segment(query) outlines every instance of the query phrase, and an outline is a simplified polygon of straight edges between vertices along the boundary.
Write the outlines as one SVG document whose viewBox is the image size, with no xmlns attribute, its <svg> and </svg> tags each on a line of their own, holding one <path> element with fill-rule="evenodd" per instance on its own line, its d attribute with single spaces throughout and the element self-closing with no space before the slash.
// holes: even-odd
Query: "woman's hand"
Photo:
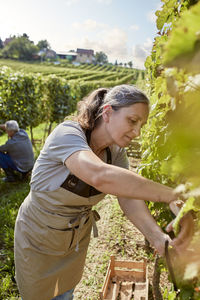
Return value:
<svg viewBox="0 0 200 300">
<path fill-rule="evenodd" d="M 180 231 L 177 237 L 173 239 L 170 243 L 171 246 L 179 253 L 185 251 L 189 244 L 193 236 L 194 230 L 194 223 L 193 218 L 191 212 L 188 212 L 188 213 L 184 215 L 180 221 L 179 225 L 180 227 Z M 174 219 L 171 223 L 170 222 L 166 228 L 167 233 L 168 232 L 173 231 L 173 225 Z"/>
<path fill-rule="evenodd" d="M 173 213 L 176 217 L 177 216 L 180 210 L 184 203 L 182 200 L 174 200 L 176 201 L 171 201 L 169 205 L 170 209 Z"/>
<path fill-rule="evenodd" d="M 168 234 L 163 233 L 160 235 L 160 239 L 159 237 L 156 241 L 155 239 L 154 245 L 153 245 L 155 249 L 158 254 L 164 257 L 165 255 L 165 243 L 168 239 L 170 245 L 172 241 Z"/>
</svg>

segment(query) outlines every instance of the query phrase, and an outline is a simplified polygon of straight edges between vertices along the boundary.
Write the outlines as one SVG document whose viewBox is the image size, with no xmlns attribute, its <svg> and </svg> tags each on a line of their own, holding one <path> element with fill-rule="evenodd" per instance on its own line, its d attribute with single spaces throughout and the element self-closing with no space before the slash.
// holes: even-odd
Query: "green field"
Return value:
<svg viewBox="0 0 200 300">
<path fill-rule="evenodd" d="M 127 75 L 139 73 L 141 71 L 133 68 L 126 68 L 118 66 L 107 65 L 103 66 L 99 65 L 84 64 L 84 65 L 77 66 L 67 63 L 62 62 L 59 66 L 52 63 L 48 63 L 24 62 L 17 61 L 5 59 L 0 59 L 0 67 L 5 66 L 12 68 L 15 71 L 19 71 L 27 73 L 39 73 L 45 76 L 53 74 L 64 78 L 69 80 L 76 79 L 93 80 L 97 80 L 102 77 L 105 80 L 111 80 L 112 76 L 115 78 L 119 77 L 119 78 L 123 77 Z"/>
</svg>

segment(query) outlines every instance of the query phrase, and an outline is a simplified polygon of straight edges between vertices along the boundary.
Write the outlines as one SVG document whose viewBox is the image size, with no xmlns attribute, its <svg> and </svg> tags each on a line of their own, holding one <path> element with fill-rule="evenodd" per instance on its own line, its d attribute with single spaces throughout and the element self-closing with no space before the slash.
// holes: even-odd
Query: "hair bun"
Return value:
<svg viewBox="0 0 200 300">
<path fill-rule="evenodd" d="M 101 105 L 103 101 L 105 96 L 108 92 L 109 89 L 105 88 L 100 88 L 97 90 L 96 99 L 97 100 L 99 101 L 99 105 Z"/>
</svg>

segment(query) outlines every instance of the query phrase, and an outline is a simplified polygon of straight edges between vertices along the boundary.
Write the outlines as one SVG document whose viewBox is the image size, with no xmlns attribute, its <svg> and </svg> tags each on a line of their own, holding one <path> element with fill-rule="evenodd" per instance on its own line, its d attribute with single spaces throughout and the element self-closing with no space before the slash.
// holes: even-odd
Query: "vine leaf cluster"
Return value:
<svg viewBox="0 0 200 300">
<path fill-rule="evenodd" d="M 194 235 L 189 247 L 183 251 L 182 257 L 177 257 L 175 254 L 174 265 L 177 270 L 178 283 L 181 291 L 179 296 L 174 294 L 174 291 L 168 294 L 169 299 L 199 299 L 200 296 L 196 289 L 200 284 L 199 280 L 200 268 L 200 248 L 199 244 L 200 230 L 199 218 L 200 214 L 200 194 L 199 190 L 200 176 L 200 100 L 200 8 L 200 1 L 180 0 L 162 0 L 163 4 L 161 9 L 156 12 L 157 20 L 158 35 L 155 39 L 151 54 L 146 60 L 145 65 L 147 74 L 146 83 L 152 106 L 149 121 L 142 134 L 143 139 L 142 146 L 143 151 L 142 162 L 138 169 L 141 174 L 149 178 L 171 186 L 174 188 L 180 185 L 187 187 L 186 202 L 183 208 L 177 218 L 174 225 L 176 233 L 178 231 L 179 221 L 183 215 L 192 210 L 194 215 L 195 227 Z M 164 229 L 166 224 L 171 220 L 171 216 L 170 212 L 166 210 L 164 204 L 152 203 L 148 205 L 159 224 Z"/>
</svg>

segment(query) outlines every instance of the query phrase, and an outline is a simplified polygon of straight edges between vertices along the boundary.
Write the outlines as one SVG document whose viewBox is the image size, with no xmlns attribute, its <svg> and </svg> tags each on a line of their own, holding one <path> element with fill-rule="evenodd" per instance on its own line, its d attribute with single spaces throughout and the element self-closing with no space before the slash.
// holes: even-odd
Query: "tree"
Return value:
<svg viewBox="0 0 200 300">
<path fill-rule="evenodd" d="M 4 47 L 3 42 L 0 37 L 0 49 L 2 49 Z"/>
<path fill-rule="evenodd" d="M 133 65 L 132 61 L 129 61 L 128 64 L 131 69 Z"/>
<path fill-rule="evenodd" d="M 39 50 L 50 49 L 50 45 L 48 41 L 46 40 L 40 40 L 37 44 L 37 48 L 38 46 Z"/>
<path fill-rule="evenodd" d="M 23 33 L 22 37 L 23 37 L 29 40 L 29 36 L 25 33 Z"/>
<path fill-rule="evenodd" d="M 106 54 L 104 52 L 100 51 L 101 52 L 96 52 L 95 57 L 95 59 L 96 63 L 100 64 L 104 64 L 108 63 L 108 58 Z"/>
<path fill-rule="evenodd" d="M 12 41 L 7 44 L 2 50 L 2 56 L 6 58 L 12 58 L 22 60 L 32 60 L 37 53 L 38 52 L 38 48 L 29 40 L 28 36 L 24 34 L 23 36 L 16 37 L 12 39 Z"/>
</svg>

